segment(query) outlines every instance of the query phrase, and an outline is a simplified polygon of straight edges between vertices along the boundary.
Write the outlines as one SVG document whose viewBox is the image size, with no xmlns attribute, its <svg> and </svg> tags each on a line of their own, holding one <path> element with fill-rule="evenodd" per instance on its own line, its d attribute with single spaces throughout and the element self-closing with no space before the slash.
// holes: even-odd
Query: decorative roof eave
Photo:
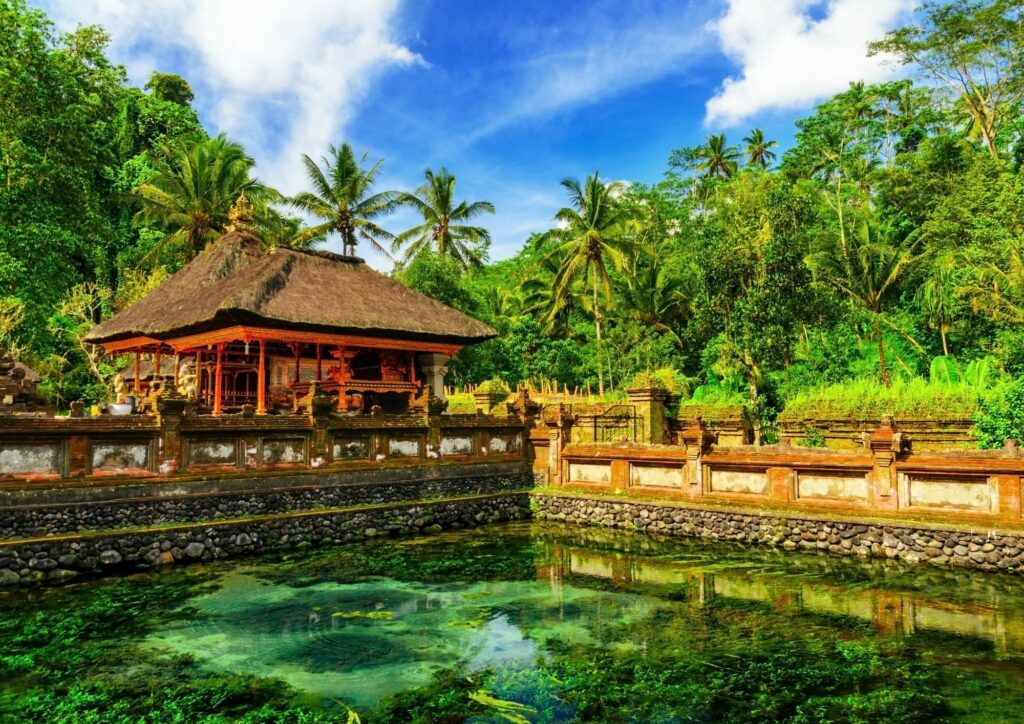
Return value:
<svg viewBox="0 0 1024 724">
<path fill-rule="evenodd" d="M 243 325 L 237 325 L 216 330 L 164 340 L 143 336 L 130 337 L 101 343 L 107 353 L 115 353 L 139 350 L 145 350 L 150 347 L 169 346 L 177 353 L 199 349 L 207 345 L 237 341 L 250 342 L 259 340 L 301 344 L 322 344 L 340 347 L 360 347 L 429 353 L 437 353 L 453 356 L 465 345 L 430 341 L 416 341 L 370 336 L 309 332 Z"/>
</svg>

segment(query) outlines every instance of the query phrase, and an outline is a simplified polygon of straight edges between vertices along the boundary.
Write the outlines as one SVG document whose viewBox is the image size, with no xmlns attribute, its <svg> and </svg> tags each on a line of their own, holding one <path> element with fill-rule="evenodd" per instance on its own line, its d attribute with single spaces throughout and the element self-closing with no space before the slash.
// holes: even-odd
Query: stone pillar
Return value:
<svg viewBox="0 0 1024 724">
<path fill-rule="evenodd" d="M 451 359 L 451 357 L 447 355 L 436 353 L 417 354 L 417 359 L 427 379 L 427 383 L 433 392 L 434 396 L 442 400 L 445 400 L 444 377 L 447 371 L 447 366 Z"/>
<path fill-rule="evenodd" d="M 883 509 L 897 509 L 901 507 L 895 482 L 896 472 L 894 464 L 897 456 L 901 450 L 903 441 L 901 433 L 897 432 L 891 415 L 884 415 L 880 427 L 870 434 L 866 444 L 872 454 L 874 465 L 870 475 L 872 480 L 876 507 Z"/>
<path fill-rule="evenodd" d="M 79 477 L 91 475 L 91 463 L 89 438 L 85 435 L 71 435 L 68 442 L 67 457 L 61 464 L 61 477 Z"/>
<path fill-rule="evenodd" d="M 562 460 L 562 451 L 571 439 L 571 429 L 575 419 L 567 413 L 567 408 L 563 405 L 559 405 L 557 413 L 553 419 L 546 421 L 549 433 L 549 439 L 548 480 L 550 485 L 561 485 L 563 481 Z"/>
<path fill-rule="evenodd" d="M 492 380 L 481 384 L 473 395 L 475 403 L 477 409 L 488 415 L 494 412 L 508 399 L 509 391 L 500 380 Z"/>
<path fill-rule="evenodd" d="M 447 410 L 447 402 L 433 395 L 433 389 L 429 387 L 426 391 L 425 409 L 427 424 L 426 457 L 430 459 L 439 459 L 442 433 L 441 425 L 442 415 Z M 474 450 L 478 450 L 480 446 L 476 446 Z"/>
<path fill-rule="evenodd" d="M 636 442 L 652 444 L 664 444 L 668 442 L 668 430 L 665 411 L 665 404 L 668 394 L 666 390 L 655 387 L 644 387 L 627 390 L 628 399 L 634 410 L 637 420 Z"/>
<path fill-rule="evenodd" d="M 531 441 L 531 432 L 536 425 L 538 416 L 541 410 L 541 405 L 530 398 L 526 387 L 521 387 L 517 393 L 515 400 L 509 404 L 509 411 L 520 419 L 523 425 L 523 452 L 525 457 L 532 462 L 537 456 Z"/>
<path fill-rule="evenodd" d="M 686 462 L 685 475 L 687 494 L 696 496 L 703 495 L 703 481 L 702 460 L 703 456 L 711 447 L 714 441 L 714 436 L 708 430 L 700 417 L 696 417 L 692 425 L 679 434 L 679 441 L 686 449 Z"/>
<path fill-rule="evenodd" d="M 182 447 L 180 428 L 187 404 L 187 399 L 179 394 L 175 388 L 168 391 L 157 399 L 156 407 L 160 432 L 157 466 L 158 473 L 166 475 L 178 472 L 181 463 Z"/>
<path fill-rule="evenodd" d="M 309 455 L 311 467 L 317 467 L 327 463 L 330 459 L 331 438 L 328 426 L 336 404 L 336 398 L 320 392 L 317 382 L 313 381 L 310 386 L 309 417 L 313 428 Z"/>
</svg>

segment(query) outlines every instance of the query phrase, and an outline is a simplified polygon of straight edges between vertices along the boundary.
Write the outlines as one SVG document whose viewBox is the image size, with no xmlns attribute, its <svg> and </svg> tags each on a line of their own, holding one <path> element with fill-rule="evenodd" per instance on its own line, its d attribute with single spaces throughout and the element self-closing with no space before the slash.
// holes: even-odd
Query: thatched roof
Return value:
<svg viewBox="0 0 1024 724">
<path fill-rule="evenodd" d="M 492 338 L 496 333 L 488 326 L 417 292 L 367 266 L 362 259 L 320 251 L 303 251 L 286 248 L 269 249 L 248 232 L 235 232 L 225 235 L 150 294 L 93 329 L 87 340 L 98 344 L 138 336 L 169 339 L 236 325 L 247 325 L 296 330 L 458 344 L 468 344 Z"/>
</svg>

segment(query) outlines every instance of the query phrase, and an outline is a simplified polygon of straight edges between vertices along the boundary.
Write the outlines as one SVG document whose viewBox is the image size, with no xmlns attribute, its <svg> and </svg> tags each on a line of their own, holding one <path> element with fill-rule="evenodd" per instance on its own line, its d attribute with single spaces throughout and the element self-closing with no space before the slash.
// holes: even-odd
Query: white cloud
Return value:
<svg viewBox="0 0 1024 724">
<path fill-rule="evenodd" d="M 706 123 L 733 126 L 762 110 L 804 107 L 846 88 L 851 81 L 878 82 L 891 77 L 895 70 L 880 57 L 867 57 L 866 43 L 879 38 L 916 5 L 915 0 L 828 0 L 821 19 L 812 18 L 809 11 L 822 5 L 822 0 L 728 0 L 728 11 L 711 28 L 719 37 L 723 51 L 742 68 L 740 77 L 727 77 L 717 94 L 706 103 Z"/>
<path fill-rule="evenodd" d="M 112 36 L 112 54 L 129 68 L 135 82 L 144 82 L 149 70 L 181 68 L 194 88 L 213 104 L 207 110 L 216 127 L 244 143 L 257 157 L 259 175 L 288 194 L 303 187 L 300 154 L 319 157 L 331 142 L 337 141 L 375 78 L 386 68 L 424 63 L 418 55 L 392 39 L 399 0 L 287 0 L 147 0 L 57 0 L 53 10 L 62 24 L 101 24 Z"/>
</svg>

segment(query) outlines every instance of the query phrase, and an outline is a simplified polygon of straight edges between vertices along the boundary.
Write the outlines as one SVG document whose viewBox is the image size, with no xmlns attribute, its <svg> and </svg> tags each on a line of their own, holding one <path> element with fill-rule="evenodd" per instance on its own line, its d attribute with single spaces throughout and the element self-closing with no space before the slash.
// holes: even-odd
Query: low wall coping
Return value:
<svg viewBox="0 0 1024 724">
<path fill-rule="evenodd" d="M 0 489 L 0 510 L 60 504 L 83 504 L 154 499 L 158 500 L 226 494 L 264 493 L 320 487 L 339 487 L 370 484 L 393 484 L 473 477 L 481 475 L 521 474 L 529 471 L 530 462 L 520 457 L 515 459 L 480 462 L 453 461 L 426 465 L 377 465 L 343 469 L 333 468 L 262 471 L 250 471 L 248 475 L 231 474 L 187 479 L 129 479 L 119 483 L 104 485 L 96 483 L 60 486 L 42 483 L 36 486 L 17 489 Z"/>
<path fill-rule="evenodd" d="M 248 523 L 263 523 L 278 520 L 296 519 L 414 507 L 430 508 L 453 503 L 489 500 L 528 495 L 528 490 L 461 496 L 454 496 L 433 500 L 414 500 L 319 509 L 236 518 L 212 520 L 193 523 L 175 523 L 162 526 L 151 526 L 90 531 L 41 537 L 0 540 L 0 549 L 68 541 L 103 538 L 121 538 L 152 533 L 169 533 L 199 529 L 209 529 Z"/>
</svg>

